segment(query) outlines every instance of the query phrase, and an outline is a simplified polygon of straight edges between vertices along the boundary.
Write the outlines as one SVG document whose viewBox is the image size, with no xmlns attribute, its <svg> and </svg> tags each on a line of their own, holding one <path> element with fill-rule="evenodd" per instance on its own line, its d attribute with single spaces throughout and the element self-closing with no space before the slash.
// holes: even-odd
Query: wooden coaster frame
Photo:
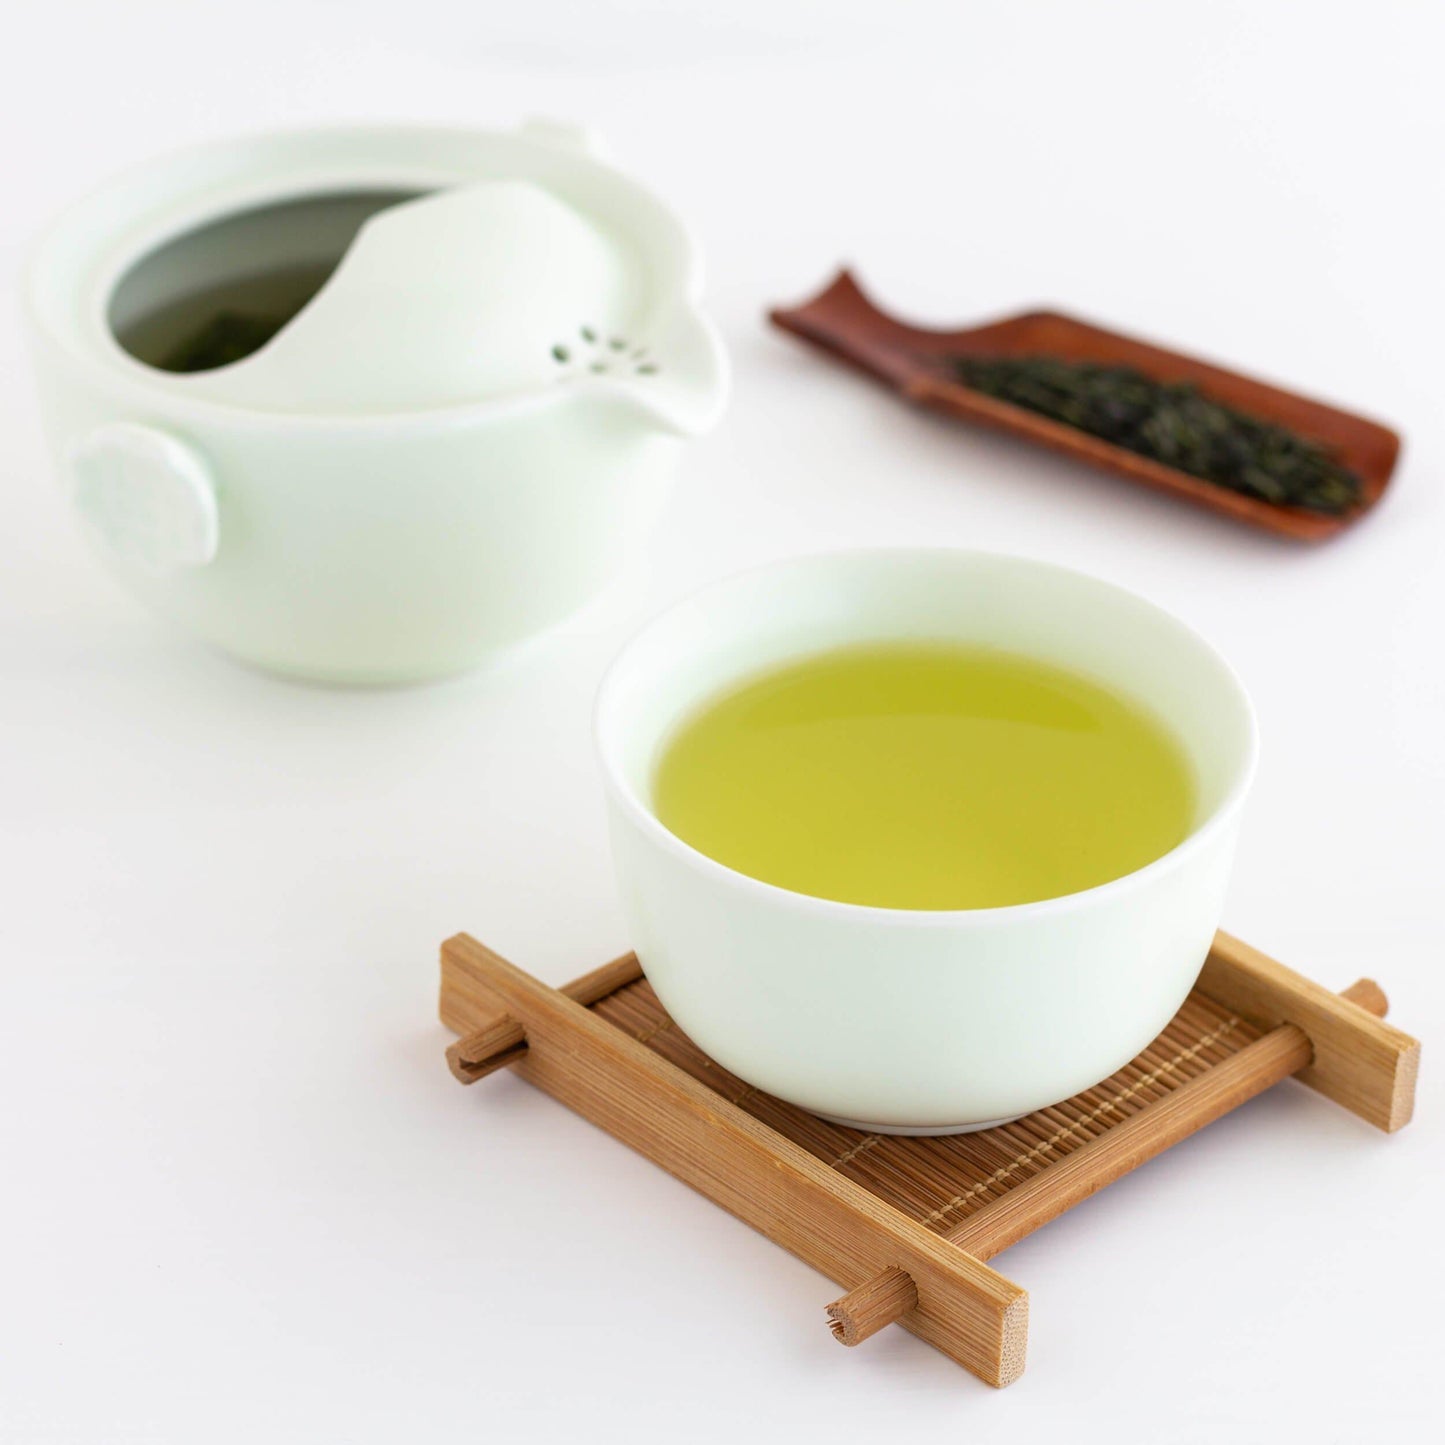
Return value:
<svg viewBox="0 0 1445 1445">
<path fill-rule="evenodd" d="M 844 1345 L 855 1345 L 890 1323 L 898 1322 L 992 1385 L 1009 1385 L 1025 1368 L 1028 1294 L 984 1262 L 1101 1188 L 1290 1074 L 1389 1133 L 1411 1118 L 1420 1044 L 1384 1021 L 1386 996 L 1367 979 L 1336 995 L 1221 931 L 1192 995 L 1159 1040 L 1116 1076 L 1070 1101 L 997 1129 L 941 1140 L 875 1135 L 830 1124 L 752 1089 L 714 1063 L 673 1026 L 630 953 L 558 990 L 545 985 L 463 933 L 442 945 L 441 1019 L 462 1038 L 446 1051 L 451 1072 L 465 1084 L 507 1067 L 643 1154 L 848 1289 L 827 1309 L 829 1328 Z"/>
</svg>

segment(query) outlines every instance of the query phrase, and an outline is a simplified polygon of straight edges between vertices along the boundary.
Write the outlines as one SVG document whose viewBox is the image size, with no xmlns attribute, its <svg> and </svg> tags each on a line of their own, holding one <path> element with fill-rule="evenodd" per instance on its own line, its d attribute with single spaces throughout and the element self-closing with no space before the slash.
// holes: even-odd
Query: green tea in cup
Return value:
<svg viewBox="0 0 1445 1445">
<path fill-rule="evenodd" d="M 677 837 L 720 864 L 781 888 L 834 901 L 897 909 L 942 910 L 997 908 L 1076 893 L 1135 871 L 1182 843 L 1196 820 L 1195 782 L 1183 745 L 1145 706 L 1092 679 L 1025 656 L 982 646 L 926 642 L 889 642 L 846 647 L 794 660 L 745 680 L 707 701 L 683 719 L 663 745 L 651 784 L 656 817 Z"/>
</svg>

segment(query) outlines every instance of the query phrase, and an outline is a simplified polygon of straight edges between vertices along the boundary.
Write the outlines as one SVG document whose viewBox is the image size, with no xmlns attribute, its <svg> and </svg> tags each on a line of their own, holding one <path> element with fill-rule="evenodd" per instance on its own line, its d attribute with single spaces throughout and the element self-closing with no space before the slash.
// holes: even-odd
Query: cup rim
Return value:
<svg viewBox="0 0 1445 1445">
<path fill-rule="evenodd" d="M 1259 745 L 1258 724 L 1252 701 L 1233 667 L 1214 644 L 1168 609 L 1125 587 L 1071 567 L 1019 554 L 971 548 L 912 546 L 878 546 L 803 553 L 740 570 L 706 584 L 669 604 L 633 633 L 614 656 L 600 681 L 593 708 L 593 743 L 608 794 L 650 841 L 717 882 L 768 902 L 842 922 L 883 923 L 896 927 L 951 928 L 982 926 L 1059 913 L 1122 896 L 1187 863 L 1233 823 L 1249 791 L 1257 768 Z M 827 561 L 845 562 L 867 558 L 979 560 L 1017 564 L 1074 579 L 1109 591 L 1165 620 L 1211 657 L 1240 710 L 1246 733 L 1243 757 L 1227 790 L 1215 808 L 1170 850 L 1133 871 L 1086 889 L 1027 902 L 972 909 L 912 909 L 853 903 L 802 893 L 751 876 L 709 857 L 670 831 L 636 792 L 620 763 L 618 730 L 611 725 L 622 675 L 632 655 L 682 608 L 723 593 L 749 579 Z"/>
</svg>

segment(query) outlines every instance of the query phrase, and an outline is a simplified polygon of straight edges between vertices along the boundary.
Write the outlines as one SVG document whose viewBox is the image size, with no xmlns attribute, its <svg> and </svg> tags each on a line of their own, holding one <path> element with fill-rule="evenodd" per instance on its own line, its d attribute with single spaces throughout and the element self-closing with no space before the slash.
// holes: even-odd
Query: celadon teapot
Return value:
<svg viewBox="0 0 1445 1445">
<path fill-rule="evenodd" d="M 570 615 L 605 587 L 645 541 L 687 439 L 711 428 L 725 404 L 728 371 L 719 338 L 699 309 L 701 262 L 688 233 L 662 204 L 608 163 L 584 132 L 536 121 L 510 134 L 401 128 L 319 130 L 223 142 L 155 161 L 116 179 L 66 213 L 39 245 L 28 274 L 28 307 L 45 421 L 66 486 L 90 537 L 114 574 L 144 603 L 243 660 L 282 673 L 335 682 L 386 683 L 442 675 L 472 667 Z"/>
</svg>

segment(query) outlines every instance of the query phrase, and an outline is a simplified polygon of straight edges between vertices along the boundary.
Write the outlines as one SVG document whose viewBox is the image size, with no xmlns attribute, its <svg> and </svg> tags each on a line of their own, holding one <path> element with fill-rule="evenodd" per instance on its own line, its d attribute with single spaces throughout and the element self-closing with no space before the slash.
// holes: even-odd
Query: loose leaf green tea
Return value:
<svg viewBox="0 0 1445 1445">
<path fill-rule="evenodd" d="M 261 349 L 291 318 L 285 313 L 268 314 L 223 310 L 212 317 L 164 357 L 160 363 L 161 369 L 176 373 L 192 373 L 212 370 L 242 359 Z"/>
<path fill-rule="evenodd" d="M 161 370 L 179 374 L 206 372 L 232 364 L 258 352 L 309 303 L 333 271 L 330 264 L 289 266 L 228 279 L 168 301 L 129 320 L 116 334 L 124 348 L 138 359 Z"/>
<path fill-rule="evenodd" d="M 948 364 L 958 379 L 977 391 L 1046 416 L 1221 487 L 1272 503 L 1336 516 L 1361 504 L 1361 478 L 1337 461 L 1329 448 L 1283 427 L 1212 400 L 1191 382 L 1158 382 L 1133 367 L 1068 361 L 1039 355 L 990 358 L 953 357 Z"/>
<path fill-rule="evenodd" d="M 1195 809 L 1193 770 L 1179 742 L 1147 709 L 1087 678 L 1029 658 L 982 647 L 902 642 L 845 648 L 790 662 L 715 698 L 682 722 L 660 755 L 651 796 L 658 819 L 684 842 L 737 871 L 790 890 L 844 902 L 905 909 L 966 909 L 1019 904 L 1084 890 L 1131 872 L 1169 851 L 1188 835 Z"/>
</svg>

